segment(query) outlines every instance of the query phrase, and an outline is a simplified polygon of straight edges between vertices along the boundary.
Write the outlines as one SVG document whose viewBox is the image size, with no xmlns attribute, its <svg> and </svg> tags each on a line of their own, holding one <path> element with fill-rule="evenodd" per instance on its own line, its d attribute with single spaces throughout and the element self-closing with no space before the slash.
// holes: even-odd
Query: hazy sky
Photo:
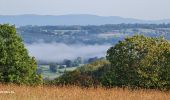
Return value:
<svg viewBox="0 0 170 100">
<path fill-rule="evenodd" d="M 133 18 L 144 19 L 170 19 L 170 0 L 0 0 L 0 15 L 5 15 L 24 14 L 35 14 L 50 15 L 54 15 L 73 14 L 90 14 L 106 16 L 117 16 Z"/>
</svg>

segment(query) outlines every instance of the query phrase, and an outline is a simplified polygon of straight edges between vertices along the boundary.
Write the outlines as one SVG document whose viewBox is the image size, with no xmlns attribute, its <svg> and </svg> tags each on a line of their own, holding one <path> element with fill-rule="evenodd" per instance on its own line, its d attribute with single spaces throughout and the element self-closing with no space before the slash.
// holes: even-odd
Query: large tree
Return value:
<svg viewBox="0 0 170 100">
<path fill-rule="evenodd" d="M 112 77 L 113 80 L 116 86 L 121 86 L 140 87 L 149 88 L 170 89 L 170 42 L 162 38 L 156 38 L 141 36 L 134 36 L 132 37 L 126 38 L 125 40 L 121 41 L 107 51 L 107 58 L 111 63 L 112 68 L 113 66 L 113 71 L 114 77 Z"/>
<path fill-rule="evenodd" d="M 41 83 L 42 79 L 41 76 L 36 74 L 37 65 L 35 59 L 31 57 L 30 58 L 27 51 L 25 48 L 21 38 L 18 35 L 16 31 L 15 26 L 7 25 L 9 24 L 3 24 L 5 25 L 0 25 L 0 82 L 3 83 L 11 83 L 22 84 L 26 84 L 33 85 Z"/>
</svg>

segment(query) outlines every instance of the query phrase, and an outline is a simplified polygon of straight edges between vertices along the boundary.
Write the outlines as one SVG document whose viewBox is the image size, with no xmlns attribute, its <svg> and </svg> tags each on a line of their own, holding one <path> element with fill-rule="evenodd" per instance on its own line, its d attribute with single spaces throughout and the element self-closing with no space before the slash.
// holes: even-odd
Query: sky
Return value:
<svg viewBox="0 0 170 100">
<path fill-rule="evenodd" d="M 75 14 L 90 14 L 104 16 L 120 16 L 126 18 L 133 18 L 149 20 L 166 19 L 170 19 L 170 0 L 0 0 L 0 15 L 13 15 L 30 14 L 49 15 L 56 15 Z"/>
</svg>

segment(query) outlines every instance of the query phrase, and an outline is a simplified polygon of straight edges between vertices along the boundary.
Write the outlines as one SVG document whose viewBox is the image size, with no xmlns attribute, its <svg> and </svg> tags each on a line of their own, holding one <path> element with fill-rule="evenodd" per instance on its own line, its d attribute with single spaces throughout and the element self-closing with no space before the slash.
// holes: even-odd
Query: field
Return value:
<svg viewBox="0 0 170 100">
<path fill-rule="evenodd" d="M 76 69 L 78 67 L 74 67 L 66 68 L 58 69 L 56 73 L 52 73 L 49 69 L 49 65 L 40 65 L 39 67 L 41 68 L 43 72 L 42 73 L 43 78 L 56 79 L 54 78 L 58 77 L 64 73 L 64 71 L 72 71 Z"/>
<path fill-rule="evenodd" d="M 22 86 L 8 85 L 0 85 L 0 100 L 170 100 L 170 92 L 164 92 L 153 90 L 141 90 L 131 91 L 127 89 L 113 88 L 115 89 L 108 89 L 108 90 L 101 88 L 93 89 L 95 88 L 83 89 L 82 89 L 78 87 L 49 87 L 45 86 L 33 87 Z"/>
</svg>

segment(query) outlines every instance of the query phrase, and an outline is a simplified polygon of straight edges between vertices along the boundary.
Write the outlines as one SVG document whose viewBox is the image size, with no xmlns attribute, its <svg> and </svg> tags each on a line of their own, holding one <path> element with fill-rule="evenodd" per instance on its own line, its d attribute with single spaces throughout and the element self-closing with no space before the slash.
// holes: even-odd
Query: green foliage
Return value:
<svg viewBox="0 0 170 100">
<path fill-rule="evenodd" d="M 98 70 L 98 68 L 103 67 L 105 65 L 109 64 L 109 62 L 105 60 L 98 60 L 89 64 L 87 64 L 78 68 L 78 70 L 82 73 L 88 72 L 92 72 L 96 70 Z"/>
<path fill-rule="evenodd" d="M 95 62 L 94 62 L 90 64 L 85 65 L 81 67 L 76 70 L 68 72 L 65 72 L 61 77 L 57 78 L 51 82 L 52 84 L 59 85 L 76 85 L 84 87 L 87 87 L 100 85 L 100 78 L 103 73 L 104 72 L 98 73 L 98 69 L 104 67 L 105 67 L 105 65 L 109 64 L 109 62 L 105 60 L 100 60 Z"/>
<path fill-rule="evenodd" d="M 97 76 L 96 77 L 99 81 L 102 86 L 107 87 L 111 87 L 115 86 L 115 77 L 114 79 L 115 73 L 112 71 L 114 71 L 110 64 L 108 64 L 104 65 L 104 66 L 99 68 L 99 69 L 92 73 L 95 75 L 93 76 Z"/>
<path fill-rule="evenodd" d="M 65 72 L 65 74 L 61 77 L 58 78 L 54 81 L 59 85 L 75 85 L 88 87 L 93 85 L 93 81 L 92 77 L 86 74 L 87 75 L 83 74 L 83 75 L 79 72 L 81 71 L 76 70 L 75 71 L 69 72 Z"/>
<path fill-rule="evenodd" d="M 0 25 L 0 82 L 3 83 L 10 83 L 23 84 L 34 85 L 39 84 L 43 81 L 42 80 L 41 76 L 36 74 L 37 65 L 35 60 L 34 58 L 30 58 L 27 51 L 24 47 L 24 44 L 22 43 L 22 39 L 17 35 L 15 27 L 6 24 L 4 25 Z"/>
<path fill-rule="evenodd" d="M 125 38 L 125 40 L 121 41 L 114 46 L 110 48 L 107 52 L 107 60 L 102 60 L 96 61 L 90 64 L 88 64 L 78 68 L 79 69 L 69 72 L 65 72 L 61 77 L 57 78 L 53 81 L 52 80 L 52 84 L 61 85 L 76 85 L 85 87 L 96 86 L 101 85 L 107 87 L 112 87 L 117 86 L 121 87 L 142 88 L 156 89 L 165 90 L 169 90 L 170 88 L 170 43 L 166 40 L 162 38 L 156 38 L 140 36 L 134 36 L 129 38 Z"/>
<path fill-rule="evenodd" d="M 111 63 L 113 76 L 107 75 L 111 79 L 107 79 L 114 82 L 110 82 L 113 83 L 117 86 L 141 87 L 144 88 L 170 89 L 170 43 L 166 40 L 162 38 L 155 38 L 140 36 L 134 36 L 132 37 L 124 39 L 126 40 L 121 41 L 113 47 L 110 48 L 107 52 L 107 58 Z"/>
</svg>

